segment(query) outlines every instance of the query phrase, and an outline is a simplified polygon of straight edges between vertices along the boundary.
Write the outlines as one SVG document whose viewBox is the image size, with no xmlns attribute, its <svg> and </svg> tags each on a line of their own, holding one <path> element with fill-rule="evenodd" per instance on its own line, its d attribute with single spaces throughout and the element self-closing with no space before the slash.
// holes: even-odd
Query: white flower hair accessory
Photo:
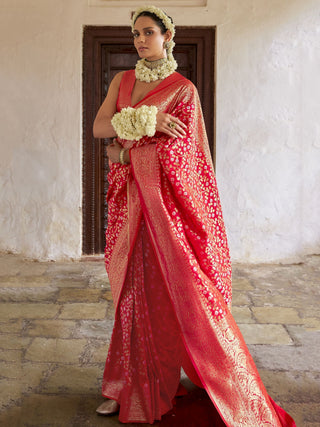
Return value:
<svg viewBox="0 0 320 427">
<path fill-rule="evenodd" d="M 172 35 L 171 41 L 167 42 L 168 43 L 168 47 L 167 49 L 168 55 L 173 53 L 172 52 L 175 45 L 175 44 L 173 40 L 175 33 L 175 27 L 173 23 L 166 13 L 159 8 L 158 8 L 154 6 L 150 6 L 146 5 L 146 6 L 139 7 L 135 12 L 132 18 L 132 33 L 134 30 L 134 25 L 137 18 L 142 12 L 149 12 L 155 14 L 163 23 L 166 29 L 170 31 Z"/>
</svg>

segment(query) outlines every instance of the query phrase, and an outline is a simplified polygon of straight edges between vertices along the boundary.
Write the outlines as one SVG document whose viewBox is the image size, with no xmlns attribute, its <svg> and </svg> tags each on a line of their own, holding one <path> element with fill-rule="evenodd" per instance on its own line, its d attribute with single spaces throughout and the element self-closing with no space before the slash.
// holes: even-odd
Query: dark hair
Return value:
<svg viewBox="0 0 320 427">
<path fill-rule="evenodd" d="M 139 17 L 144 16 L 152 18 L 155 23 L 157 24 L 161 31 L 161 34 L 165 34 L 168 29 L 165 26 L 162 20 L 155 14 L 151 12 L 147 11 L 142 11 L 137 17 L 134 22 L 135 23 Z M 173 24 L 173 21 L 171 17 L 167 15 L 168 17 L 171 21 Z"/>
</svg>

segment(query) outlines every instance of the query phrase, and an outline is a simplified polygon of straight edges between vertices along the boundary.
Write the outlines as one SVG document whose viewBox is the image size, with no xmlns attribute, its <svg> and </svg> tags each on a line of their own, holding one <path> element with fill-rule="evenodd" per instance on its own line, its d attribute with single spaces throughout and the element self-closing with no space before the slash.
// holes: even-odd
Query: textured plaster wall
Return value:
<svg viewBox="0 0 320 427">
<path fill-rule="evenodd" d="M 0 14 L 1 95 L 0 99 L 1 121 L 1 150 L 0 154 L 1 176 L 0 234 L 1 250 L 11 250 L 33 258 L 52 259 L 63 257 L 78 257 L 80 253 L 80 214 L 79 209 L 81 202 L 80 146 L 81 76 L 81 21 L 76 3 L 71 1 L 2 0 Z"/>
<path fill-rule="evenodd" d="M 255 0 L 229 1 L 209 0 L 206 8 L 166 8 L 178 25 L 217 25 L 217 175 L 233 260 L 241 261 L 297 260 L 306 253 L 320 253 L 320 228 L 319 156 L 320 150 L 320 85 L 318 75 L 320 67 L 320 5 L 318 0 Z M 2 64 L 0 69 L 1 109 L 0 187 L 1 191 L 0 218 L 0 249 L 21 253 L 29 257 L 41 259 L 76 258 L 81 256 L 81 113 L 82 33 L 83 25 L 128 25 L 129 8 L 89 7 L 87 0 L 0 0 L 0 51 Z M 132 2 L 133 8 L 143 2 Z"/>
<path fill-rule="evenodd" d="M 241 10 L 232 16 L 231 11 L 219 29 L 217 111 L 217 172 L 233 258 L 242 261 L 298 260 L 303 254 L 319 253 L 320 245 L 320 162 L 320 83 L 319 79 L 320 61 L 320 1 L 263 1 L 241 2 Z"/>
</svg>

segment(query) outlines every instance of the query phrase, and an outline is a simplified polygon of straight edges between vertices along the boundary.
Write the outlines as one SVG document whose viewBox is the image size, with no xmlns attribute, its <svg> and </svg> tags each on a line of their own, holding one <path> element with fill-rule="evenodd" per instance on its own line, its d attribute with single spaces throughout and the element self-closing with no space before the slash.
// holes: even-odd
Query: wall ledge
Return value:
<svg viewBox="0 0 320 427">
<path fill-rule="evenodd" d="M 207 6 L 207 0 L 156 0 L 152 1 L 153 6 L 162 7 L 203 7 Z M 130 7 L 137 8 L 137 0 L 88 0 L 88 6 L 95 7 Z"/>
</svg>

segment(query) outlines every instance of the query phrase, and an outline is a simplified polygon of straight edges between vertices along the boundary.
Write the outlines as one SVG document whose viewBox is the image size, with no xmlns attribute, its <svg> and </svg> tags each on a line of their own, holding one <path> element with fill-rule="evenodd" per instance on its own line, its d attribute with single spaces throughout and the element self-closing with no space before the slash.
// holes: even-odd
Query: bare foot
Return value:
<svg viewBox="0 0 320 427">
<path fill-rule="evenodd" d="M 114 400 L 108 399 L 99 406 L 96 410 L 96 412 L 102 415 L 111 415 L 116 413 L 119 411 L 120 405 Z"/>
</svg>

